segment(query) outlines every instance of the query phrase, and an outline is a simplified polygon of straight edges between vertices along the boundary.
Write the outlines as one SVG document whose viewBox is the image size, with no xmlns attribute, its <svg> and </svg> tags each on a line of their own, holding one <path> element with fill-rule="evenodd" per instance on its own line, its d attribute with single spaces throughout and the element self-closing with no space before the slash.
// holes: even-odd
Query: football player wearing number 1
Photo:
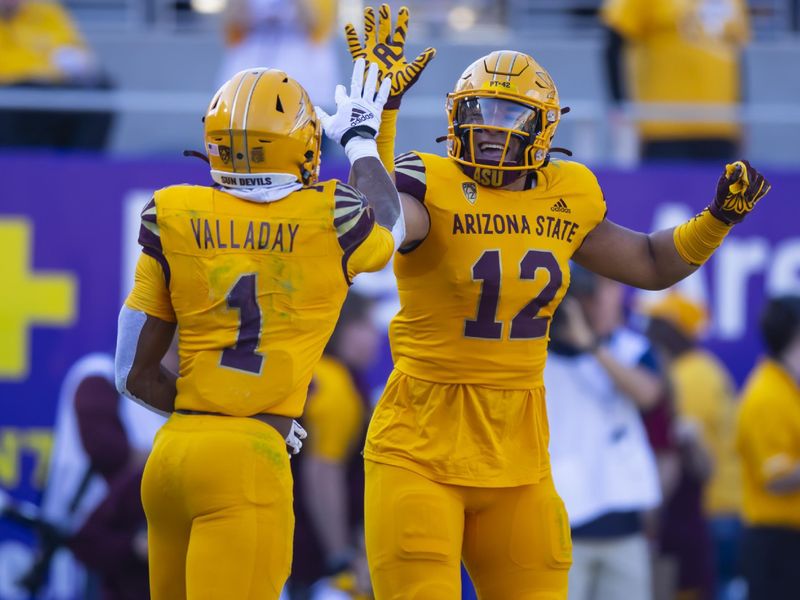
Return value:
<svg viewBox="0 0 800 600">
<path fill-rule="evenodd" d="M 378 68 L 371 67 L 364 82 L 365 62 L 356 61 L 350 96 L 341 85 L 336 90 L 337 114 L 317 114 L 302 86 L 276 69 L 252 69 L 238 73 L 213 97 L 205 117 L 205 143 L 215 187 L 177 185 L 158 191 L 143 211 L 139 241 L 144 249 L 137 265 L 135 285 L 120 313 L 116 361 L 117 388 L 123 393 L 171 416 L 157 436 L 144 473 L 141 492 L 147 518 L 151 592 L 153 600 L 208 599 L 277 599 L 290 570 L 293 531 L 292 482 L 287 450 L 298 452 L 305 434 L 293 420 L 302 413 L 312 372 L 335 325 L 351 279 L 360 272 L 380 269 L 387 263 L 405 233 L 397 191 L 379 159 L 374 139 L 390 82 L 377 86 Z M 342 143 L 352 164 L 353 187 L 334 180 L 317 182 L 322 128 L 334 141 Z M 178 325 L 180 372 L 177 377 L 159 365 Z"/>
<path fill-rule="evenodd" d="M 727 167 L 709 208 L 684 225 L 647 235 L 625 229 L 607 220 L 603 194 L 591 170 L 576 162 L 553 160 L 551 143 L 562 113 L 556 86 L 545 69 L 529 56 L 515 51 L 497 51 L 478 59 L 463 72 L 447 100 L 447 157 L 411 151 L 393 160 L 395 111 L 385 111 L 377 143 L 383 162 L 394 175 L 404 210 L 407 234 L 394 262 L 402 307 L 389 328 L 395 367 L 371 421 L 364 454 L 366 474 L 365 521 L 368 557 L 377 600 L 460 599 L 459 563 L 462 558 L 482 600 L 566 599 L 571 547 L 568 521 L 551 479 L 548 451 L 548 428 L 542 380 L 550 320 L 569 284 L 569 259 L 607 277 L 641 288 L 666 288 L 696 270 L 769 188 L 767 181 L 743 160 Z M 395 107 L 434 53 L 431 48 L 409 63 L 403 53 L 409 12 L 402 8 L 393 32 L 388 5 L 383 5 L 376 25 L 374 9 L 366 9 L 363 44 L 352 26 L 345 28 L 351 54 L 377 63 L 394 84 L 386 107 Z M 594 343 L 589 350 L 601 353 L 606 350 Z"/>
</svg>

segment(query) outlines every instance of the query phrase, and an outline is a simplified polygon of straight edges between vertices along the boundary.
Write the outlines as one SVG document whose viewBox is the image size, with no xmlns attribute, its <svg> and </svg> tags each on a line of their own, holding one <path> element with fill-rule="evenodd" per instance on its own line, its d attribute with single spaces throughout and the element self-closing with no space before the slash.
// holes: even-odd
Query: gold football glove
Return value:
<svg viewBox="0 0 800 600">
<path fill-rule="evenodd" d="M 392 33 L 390 7 L 386 4 L 381 4 L 379 11 L 379 20 L 376 27 L 375 11 L 371 6 L 364 9 L 364 42 L 362 43 L 353 25 L 349 23 L 344 27 L 349 50 L 354 60 L 364 57 L 369 63 L 378 63 L 381 79 L 391 77 L 392 85 L 390 95 L 384 109 L 390 110 L 399 108 L 403 94 L 413 86 L 430 60 L 435 56 L 436 51 L 433 47 L 426 48 L 413 62 L 408 62 L 404 54 L 409 14 L 407 7 L 400 8 L 397 15 L 396 26 Z"/>
</svg>

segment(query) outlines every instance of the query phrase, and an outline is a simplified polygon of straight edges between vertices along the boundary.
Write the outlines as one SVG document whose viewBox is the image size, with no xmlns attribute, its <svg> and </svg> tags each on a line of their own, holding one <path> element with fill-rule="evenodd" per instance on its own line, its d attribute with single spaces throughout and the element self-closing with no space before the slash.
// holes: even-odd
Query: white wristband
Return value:
<svg viewBox="0 0 800 600">
<path fill-rule="evenodd" d="M 406 231 L 403 207 L 402 205 L 402 201 L 399 201 L 399 207 L 400 209 L 398 219 L 391 229 L 392 236 L 394 241 L 394 248 L 395 252 L 402 247 L 406 235 Z"/>
<path fill-rule="evenodd" d="M 375 140 L 357 136 L 348 141 L 344 149 L 348 159 L 352 165 L 358 158 L 371 157 L 377 158 L 380 160 Z"/>
</svg>

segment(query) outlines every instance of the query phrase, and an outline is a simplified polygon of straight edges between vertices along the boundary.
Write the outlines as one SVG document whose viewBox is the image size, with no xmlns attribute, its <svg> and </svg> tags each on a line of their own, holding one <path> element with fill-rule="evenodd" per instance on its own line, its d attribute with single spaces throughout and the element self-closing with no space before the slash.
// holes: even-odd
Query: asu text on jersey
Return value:
<svg viewBox="0 0 800 600">
<path fill-rule="evenodd" d="M 333 329 L 351 278 L 358 272 L 381 269 L 391 257 L 393 242 L 389 231 L 375 224 L 373 212 L 360 192 L 344 184 L 332 181 L 299 190 L 279 201 L 267 203 L 248 202 L 212 187 L 176 186 L 160 190 L 143 212 L 140 239 L 144 254 L 137 271 L 137 282 L 126 305 L 157 317 L 179 322 L 180 376 L 177 383 L 176 408 L 245 416 L 265 412 L 295 417 L 301 414 L 312 372 Z"/>
<path fill-rule="evenodd" d="M 410 153 L 397 158 L 395 175 L 398 190 L 416 196 L 429 212 L 431 225 L 427 237 L 415 247 L 403 249 L 394 261 L 402 307 L 389 328 L 396 369 L 372 418 L 365 453 L 367 459 L 407 468 L 440 482 L 472 486 L 495 487 L 522 485 L 539 481 L 549 470 L 547 455 L 548 429 L 542 382 L 550 320 L 569 283 L 569 260 L 589 232 L 605 217 L 605 204 L 597 181 L 587 168 L 577 163 L 555 161 L 537 171 L 538 179 L 534 189 L 515 191 L 478 186 L 467 178 L 454 161 L 433 155 Z"/>
</svg>

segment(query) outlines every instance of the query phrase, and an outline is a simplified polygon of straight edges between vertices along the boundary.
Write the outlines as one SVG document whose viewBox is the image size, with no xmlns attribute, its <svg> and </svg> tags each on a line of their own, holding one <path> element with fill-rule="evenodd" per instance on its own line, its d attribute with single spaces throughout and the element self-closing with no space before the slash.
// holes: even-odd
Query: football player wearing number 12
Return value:
<svg viewBox="0 0 800 600">
<path fill-rule="evenodd" d="M 299 452 L 305 433 L 294 421 L 302 412 L 313 370 L 333 330 L 351 279 L 358 273 L 383 268 L 404 236 L 402 215 L 396 188 L 379 160 L 374 138 L 389 89 L 388 80 L 377 86 L 378 68 L 370 67 L 364 84 L 365 61 L 356 61 L 350 96 L 341 85 L 336 90 L 337 113 L 331 116 L 315 110 L 302 86 L 275 68 L 240 71 L 214 95 L 205 117 L 205 146 L 216 186 L 172 186 L 158 191 L 143 211 L 139 240 L 144 249 L 137 265 L 135 285 L 120 313 L 116 359 L 117 386 L 120 392 L 171 416 L 158 433 L 143 475 L 142 497 L 148 523 L 148 560 L 153 600 L 277 599 L 290 571 L 294 520 L 289 452 Z M 329 137 L 342 144 L 352 165 L 352 187 L 335 180 L 317 182 L 322 128 Z M 178 325 L 180 370 L 178 378 L 159 365 Z"/>
<path fill-rule="evenodd" d="M 569 284 L 569 259 L 601 275 L 641 288 L 664 289 L 697 270 L 770 187 L 767 181 L 743 160 L 727 166 L 708 209 L 676 228 L 647 234 L 626 230 L 607 219 L 603 194 L 592 172 L 580 163 L 551 159 L 553 137 L 562 114 L 556 87 L 546 70 L 531 57 L 515 51 L 496 51 L 475 61 L 462 73 L 447 100 L 447 157 L 413 151 L 393 159 L 396 110 L 384 111 L 378 142 L 381 158 L 396 180 L 406 219 L 406 236 L 394 263 L 402 307 L 389 328 L 395 367 L 372 418 L 364 453 L 366 474 L 365 522 L 368 558 L 377 600 L 460 599 L 459 560 L 463 560 L 482 600 L 566 599 L 571 547 L 568 520 L 552 482 L 548 452 L 548 428 L 542 380 L 550 320 Z M 352 25 L 345 28 L 351 54 L 377 63 L 393 83 L 386 109 L 395 109 L 435 52 L 429 48 L 411 63 L 403 57 L 409 11 L 401 8 L 393 31 L 388 6 L 383 5 L 377 22 L 372 8 L 365 10 L 363 43 Z M 603 347 L 593 343 L 589 351 L 604 353 Z M 665 182 L 680 191 L 678 180 Z"/>
</svg>

